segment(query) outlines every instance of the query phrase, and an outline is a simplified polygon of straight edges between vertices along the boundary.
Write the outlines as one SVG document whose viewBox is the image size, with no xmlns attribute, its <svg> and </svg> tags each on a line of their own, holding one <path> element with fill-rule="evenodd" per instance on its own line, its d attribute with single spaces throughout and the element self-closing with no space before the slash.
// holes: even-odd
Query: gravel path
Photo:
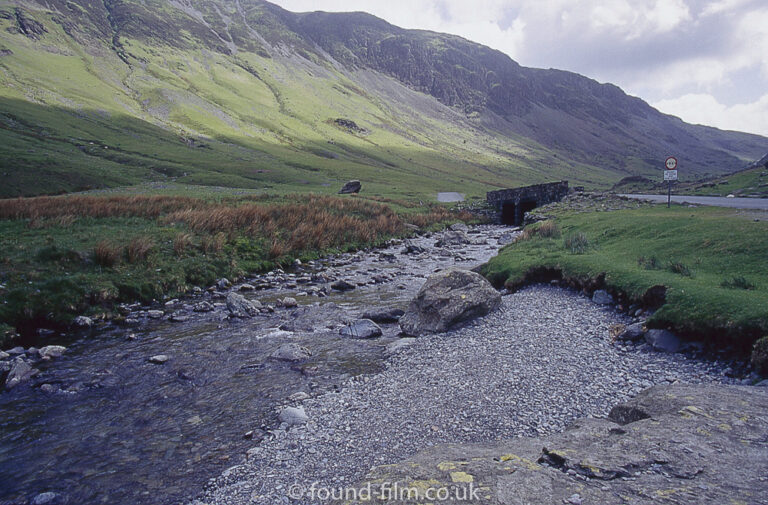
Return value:
<svg viewBox="0 0 768 505">
<path fill-rule="evenodd" d="M 444 335 L 421 338 L 391 357 L 385 370 L 378 375 L 352 378 L 340 391 L 301 401 L 310 419 L 306 425 L 279 430 L 249 451 L 247 461 L 213 480 L 195 504 L 247 504 L 309 503 L 309 499 L 289 499 L 318 480 L 321 486 L 336 488 L 351 485 L 363 478 L 372 466 L 397 462 L 432 444 L 479 442 L 560 431 L 574 418 L 606 415 L 612 406 L 655 384 L 679 381 L 685 383 L 732 382 L 723 375 L 721 364 L 646 351 L 633 347 L 621 348 L 611 343 L 610 326 L 630 320 L 581 296 L 552 286 L 535 286 L 505 297 L 500 310 L 464 328 Z"/>
</svg>

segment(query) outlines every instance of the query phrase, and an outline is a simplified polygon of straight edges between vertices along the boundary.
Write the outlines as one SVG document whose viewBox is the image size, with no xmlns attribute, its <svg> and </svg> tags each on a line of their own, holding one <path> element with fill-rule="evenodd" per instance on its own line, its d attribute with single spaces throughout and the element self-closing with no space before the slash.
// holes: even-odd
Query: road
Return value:
<svg viewBox="0 0 768 505">
<path fill-rule="evenodd" d="M 768 199 L 758 198 L 734 198 L 716 197 L 700 196 L 672 195 L 672 202 L 677 203 L 687 203 L 701 205 L 725 207 L 744 209 L 763 210 L 768 210 Z M 648 200 L 657 203 L 667 203 L 667 195 L 622 194 L 621 196 L 643 200 Z"/>
</svg>

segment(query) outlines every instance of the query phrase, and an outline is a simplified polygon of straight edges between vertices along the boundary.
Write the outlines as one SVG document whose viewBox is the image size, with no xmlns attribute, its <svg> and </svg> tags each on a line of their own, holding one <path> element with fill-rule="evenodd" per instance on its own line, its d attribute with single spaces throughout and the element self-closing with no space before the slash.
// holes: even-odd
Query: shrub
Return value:
<svg viewBox="0 0 768 505">
<path fill-rule="evenodd" d="M 687 277 L 693 277 L 693 273 L 684 263 L 674 261 L 670 261 L 668 265 L 668 270 L 676 274 Z"/>
<path fill-rule="evenodd" d="M 573 254 L 584 254 L 589 246 L 589 242 L 585 234 L 578 231 L 577 233 L 569 235 L 564 239 L 564 247 L 568 250 Z"/>
<path fill-rule="evenodd" d="M 100 241 L 94 248 L 92 256 L 95 263 L 101 266 L 107 267 L 111 267 L 118 263 L 120 258 L 121 252 L 120 248 L 108 241 Z"/>
<path fill-rule="evenodd" d="M 751 362 L 756 372 L 763 376 L 768 376 L 768 336 L 767 336 L 760 339 L 754 344 L 751 356 Z"/>
<path fill-rule="evenodd" d="M 133 239 L 126 247 L 126 256 L 129 263 L 134 263 L 145 260 L 154 247 L 154 242 L 152 238 L 147 236 L 140 236 Z"/>
<path fill-rule="evenodd" d="M 558 238 L 561 234 L 560 227 L 553 221 L 549 220 L 543 222 L 539 225 L 537 229 L 540 236 L 546 238 Z"/>
<path fill-rule="evenodd" d="M 654 256 L 648 257 L 640 256 L 638 259 L 638 265 L 642 268 L 649 270 L 654 270 L 661 269 L 661 264 L 658 259 Z"/>
<path fill-rule="evenodd" d="M 729 279 L 728 278 L 724 279 L 721 283 L 721 287 L 729 289 L 737 289 L 752 290 L 757 287 L 752 283 L 742 276 L 736 276 Z"/>
</svg>

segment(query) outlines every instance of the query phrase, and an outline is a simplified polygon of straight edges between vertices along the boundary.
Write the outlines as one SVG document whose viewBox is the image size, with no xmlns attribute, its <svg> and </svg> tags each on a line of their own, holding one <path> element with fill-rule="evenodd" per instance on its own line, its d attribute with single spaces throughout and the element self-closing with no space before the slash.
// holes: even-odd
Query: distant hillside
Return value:
<svg viewBox="0 0 768 505">
<path fill-rule="evenodd" d="M 496 187 L 564 178 L 589 187 L 607 187 L 626 176 L 657 177 L 661 160 L 674 152 L 689 172 L 705 178 L 739 170 L 768 151 L 768 138 L 692 125 L 663 114 L 611 84 L 602 84 L 574 73 L 522 67 L 502 53 L 452 35 L 401 29 L 365 13 L 292 13 L 261 0 L 0 0 L 0 172 L 4 176 L 0 196 L 32 195 L 158 181 L 288 191 L 334 192 L 342 181 L 359 177 L 369 193 L 424 198 L 439 190 L 457 190 L 476 196 Z"/>
</svg>

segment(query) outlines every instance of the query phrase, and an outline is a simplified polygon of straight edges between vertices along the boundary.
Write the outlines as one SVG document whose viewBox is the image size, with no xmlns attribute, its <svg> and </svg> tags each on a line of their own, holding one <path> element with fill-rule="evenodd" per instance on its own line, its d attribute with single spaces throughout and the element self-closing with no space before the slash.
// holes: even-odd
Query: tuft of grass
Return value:
<svg viewBox="0 0 768 505">
<path fill-rule="evenodd" d="M 693 277 L 694 275 L 693 271 L 689 267 L 683 263 L 679 261 L 670 261 L 667 266 L 668 270 L 673 273 L 686 277 Z"/>
<path fill-rule="evenodd" d="M 587 237 L 584 233 L 578 232 L 577 233 L 571 234 L 565 237 L 564 242 L 564 247 L 573 254 L 584 254 L 589 246 L 589 241 Z"/>
<path fill-rule="evenodd" d="M 140 236 L 131 240 L 125 249 L 126 256 L 128 263 L 135 263 L 146 260 L 148 256 L 154 248 L 155 246 L 154 240 L 148 236 Z"/>
<path fill-rule="evenodd" d="M 173 250 L 176 256 L 181 257 L 185 255 L 188 249 L 192 243 L 192 235 L 188 233 L 179 233 L 174 237 L 173 242 Z"/>
<path fill-rule="evenodd" d="M 541 223 L 537 228 L 539 236 L 546 238 L 559 238 L 561 234 L 560 228 L 557 223 L 551 220 L 548 220 Z"/>
<path fill-rule="evenodd" d="M 734 276 L 734 277 L 723 279 L 720 285 L 724 288 L 729 289 L 734 289 L 753 290 L 757 287 L 753 283 L 749 281 L 743 276 Z"/>
<path fill-rule="evenodd" d="M 103 240 L 98 243 L 95 246 L 92 253 L 93 261 L 98 265 L 105 267 L 113 267 L 120 261 L 121 253 L 121 248 L 115 245 L 111 241 Z"/>
</svg>

